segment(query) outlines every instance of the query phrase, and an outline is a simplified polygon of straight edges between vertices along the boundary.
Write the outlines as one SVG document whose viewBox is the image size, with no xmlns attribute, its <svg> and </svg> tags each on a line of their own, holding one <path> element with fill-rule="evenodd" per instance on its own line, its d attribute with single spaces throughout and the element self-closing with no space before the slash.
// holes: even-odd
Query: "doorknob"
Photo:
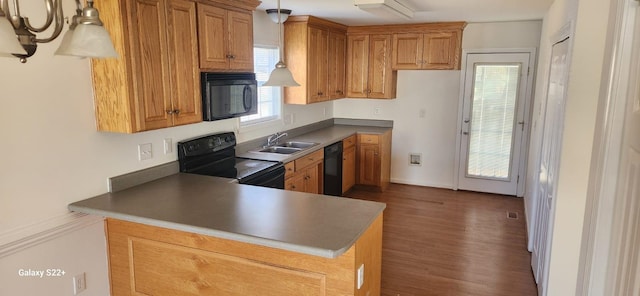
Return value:
<svg viewBox="0 0 640 296">
<path fill-rule="evenodd" d="M 462 134 L 464 135 L 468 135 L 469 133 L 465 131 L 463 131 Z"/>
<path fill-rule="evenodd" d="M 467 123 L 471 122 L 470 121 L 469 119 L 466 119 L 462 122 Z"/>
</svg>

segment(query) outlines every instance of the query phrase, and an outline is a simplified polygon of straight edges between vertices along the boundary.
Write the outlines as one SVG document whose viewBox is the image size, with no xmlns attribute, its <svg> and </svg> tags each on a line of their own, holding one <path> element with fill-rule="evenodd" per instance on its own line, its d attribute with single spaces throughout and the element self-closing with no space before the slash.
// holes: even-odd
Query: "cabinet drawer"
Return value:
<svg viewBox="0 0 640 296">
<path fill-rule="evenodd" d="M 344 139 L 343 142 L 343 150 L 345 150 L 350 147 L 354 146 L 356 143 L 356 135 L 353 135 L 349 137 Z"/>
<path fill-rule="evenodd" d="M 379 142 L 379 136 L 377 135 L 365 134 L 362 134 L 358 135 L 359 139 L 359 143 L 364 144 L 378 144 Z"/>
<path fill-rule="evenodd" d="M 319 161 L 323 160 L 324 152 L 322 149 L 302 157 L 296 160 L 295 161 L 295 170 L 299 170 L 316 162 Z"/>
<path fill-rule="evenodd" d="M 295 162 L 293 161 L 290 162 L 285 164 L 285 178 L 288 178 L 292 176 L 295 172 Z"/>
</svg>

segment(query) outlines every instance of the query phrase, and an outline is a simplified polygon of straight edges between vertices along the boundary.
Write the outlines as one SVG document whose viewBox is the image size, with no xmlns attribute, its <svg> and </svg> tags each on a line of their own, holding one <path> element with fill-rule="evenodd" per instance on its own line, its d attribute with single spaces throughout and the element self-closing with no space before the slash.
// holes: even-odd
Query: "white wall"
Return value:
<svg viewBox="0 0 640 296">
<path fill-rule="evenodd" d="M 549 68 L 552 37 L 567 23 L 575 23 L 575 31 L 568 86 L 567 99 L 556 201 L 551 249 L 548 295 L 575 295 L 585 207 L 598 99 L 599 94 L 610 2 L 600 1 L 556 0 L 544 18 L 538 73 L 538 85 L 536 93 L 534 115 L 535 121 L 532 134 L 532 145 L 539 145 L 540 129 L 540 105 L 546 94 L 546 87 Z M 529 166 L 528 180 L 537 174 L 537 168 Z M 537 156 L 533 150 L 529 162 L 537 162 Z M 529 187 L 527 199 L 529 204 L 531 192 Z"/>
<path fill-rule="evenodd" d="M 238 130 L 238 119 L 233 119 L 195 124 L 130 135 L 96 132 L 89 60 L 52 56 L 60 41 L 59 39 L 49 44 L 40 45 L 37 53 L 25 65 L 12 58 L 0 58 L 0 68 L 3 74 L 0 84 L 3 114 L 0 118 L 0 165 L 0 249 L 14 241 L 47 227 L 50 219 L 67 215 L 67 204 L 107 192 L 107 178 L 176 160 L 176 152 L 165 155 L 162 150 L 164 138 L 172 138 L 174 144 L 180 140 L 208 133 L 236 130 L 240 142 L 267 135 L 276 131 L 297 127 L 332 117 L 332 103 L 325 103 L 306 108 L 298 106 L 284 107 L 285 114 L 295 114 L 295 123 L 285 126 L 281 121 L 261 129 L 254 127 Z M 27 284 L 15 278 L 21 262 L 30 262 L 34 268 L 67 265 L 71 262 L 83 261 L 87 266 L 88 290 L 84 295 L 107 295 L 106 253 L 97 249 L 92 253 L 85 249 L 92 246 L 105 244 L 104 233 L 99 228 L 97 233 L 81 231 L 58 238 L 47 247 L 28 250 L 0 259 L 0 275 L 10 275 L 2 278 L 2 282 L 13 283 L 13 288 Z M 68 295 L 72 274 L 61 279 L 35 282 L 50 295 Z M 42 2 L 21 1 L 23 14 L 33 17 L 34 22 L 41 19 Z M 269 35 L 265 28 L 273 29 L 274 24 L 258 12 L 256 16 L 256 40 Z M 142 143 L 153 143 L 153 159 L 139 162 L 136 147 Z M 67 16 L 74 11 L 73 1 L 64 1 Z M 6 294 L 25 295 L 16 290 Z M 264 42 L 278 43 L 268 38 Z"/>
<path fill-rule="evenodd" d="M 391 178 L 393 182 L 447 188 L 453 188 L 453 170 L 455 156 L 457 152 L 456 141 L 456 126 L 460 88 L 460 71 L 409 71 L 403 70 L 398 72 L 398 87 L 397 98 L 393 100 L 365 100 L 357 99 L 339 100 L 334 102 L 334 117 L 369 118 L 394 120 L 392 151 L 392 167 Z M 463 33 L 463 49 L 498 48 L 520 48 L 537 47 L 540 39 L 541 21 L 525 21 L 521 22 L 478 23 L 468 24 Z M 410 166 L 408 161 L 409 153 L 423 153 L 423 166 Z M 425 118 L 419 118 L 420 109 L 425 109 Z M 378 106 L 382 112 L 378 115 L 373 112 Z"/>
</svg>

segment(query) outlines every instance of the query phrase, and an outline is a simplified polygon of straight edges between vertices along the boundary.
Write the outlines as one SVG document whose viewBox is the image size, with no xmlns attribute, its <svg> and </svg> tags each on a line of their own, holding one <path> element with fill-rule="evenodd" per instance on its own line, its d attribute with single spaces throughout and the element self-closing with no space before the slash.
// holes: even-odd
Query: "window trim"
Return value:
<svg viewBox="0 0 640 296">
<path fill-rule="evenodd" d="M 244 121 L 240 118 L 238 118 L 238 125 L 240 129 L 251 129 L 251 127 L 268 125 L 275 124 L 281 124 L 284 110 L 284 103 L 283 92 L 284 90 L 281 86 L 279 94 L 279 102 L 278 114 L 259 118 L 251 120 Z M 272 49 L 277 50 L 279 55 L 279 47 L 275 45 L 270 45 L 254 44 L 253 47 L 255 52 L 255 48 Z M 255 72 L 255 65 L 254 70 Z"/>
</svg>

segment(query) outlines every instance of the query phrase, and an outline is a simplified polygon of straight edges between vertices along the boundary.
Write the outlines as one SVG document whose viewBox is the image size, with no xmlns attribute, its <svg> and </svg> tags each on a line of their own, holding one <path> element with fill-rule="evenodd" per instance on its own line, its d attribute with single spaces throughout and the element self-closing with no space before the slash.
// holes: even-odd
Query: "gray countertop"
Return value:
<svg viewBox="0 0 640 296">
<path fill-rule="evenodd" d="M 286 137 L 279 142 L 292 141 L 314 142 L 319 144 L 317 145 L 293 154 L 281 154 L 258 152 L 260 147 L 247 151 L 237 151 L 237 157 L 257 159 L 283 162 L 285 163 L 318 150 L 326 146 L 334 143 L 357 133 L 378 134 L 385 133 L 393 128 L 387 127 L 378 127 L 354 125 L 336 125 L 290 138 Z"/>
<path fill-rule="evenodd" d="M 348 250 L 385 208 L 385 204 L 381 203 L 297 192 L 230 183 L 229 179 L 180 173 L 156 180 L 115 193 L 109 193 L 73 203 L 68 206 L 69 210 L 90 214 L 228 239 L 329 258 L 336 258 Z M 319 133 L 312 138 L 330 142 L 349 132 L 339 126 Z"/>
</svg>

